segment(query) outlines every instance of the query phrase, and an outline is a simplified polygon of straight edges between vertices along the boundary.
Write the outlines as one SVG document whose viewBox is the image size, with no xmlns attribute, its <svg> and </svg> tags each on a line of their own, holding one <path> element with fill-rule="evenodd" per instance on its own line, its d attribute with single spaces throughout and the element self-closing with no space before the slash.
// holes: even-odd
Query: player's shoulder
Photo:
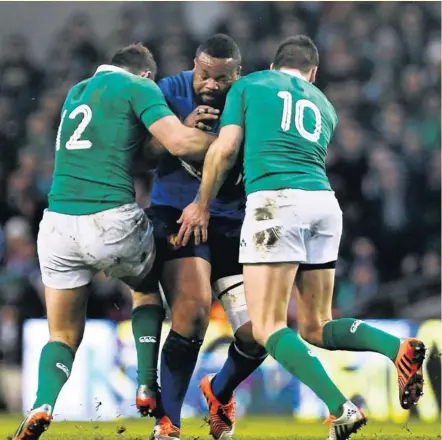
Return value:
<svg viewBox="0 0 442 440">
<path fill-rule="evenodd" d="M 280 88 L 281 77 L 278 71 L 272 70 L 264 70 L 260 71 L 254 72 L 240 78 L 234 85 L 234 86 L 242 91 L 247 90 L 254 90 L 258 87 L 267 87 L 265 88 L 273 87 Z"/>
<path fill-rule="evenodd" d="M 333 105 L 323 91 L 318 88 L 318 87 L 311 83 L 309 83 L 312 88 L 316 94 L 322 105 L 326 107 L 333 116 L 337 118 L 336 111 Z"/>
<path fill-rule="evenodd" d="M 162 95 L 158 86 L 152 79 L 142 77 L 135 75 L 131 75 L 124 79 L 124 83 L 121 84 L 121 88 L 118 90 L 125 98 L 130 100 L 142 96 L 146 97 L 155 98 Z"/>
<path fill-rule="evenodd" d="M 187 97 L 192 91 L 192 84 L 193 72 L 190 70 L 184 71 L 172 76 L 168 76 L 161 79 L 158 83 L 159 87 L 165 96 Z"/>
<path fill-rule="evenodd" d="M 235 85 L 243 87 L 253 84 L 259 83 L 269 77 L 268 73 L 271 71 L 265 70 L 261 71 L 253 72 L 241 77 L 235 84 Z"/>
</svg>

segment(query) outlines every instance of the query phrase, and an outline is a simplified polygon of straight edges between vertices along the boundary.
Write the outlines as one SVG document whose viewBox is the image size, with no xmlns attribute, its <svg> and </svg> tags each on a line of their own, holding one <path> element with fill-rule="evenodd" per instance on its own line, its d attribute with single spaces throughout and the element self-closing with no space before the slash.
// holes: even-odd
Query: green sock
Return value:
<svg viewBox="0 0 442 440">
<path fill-rule="evenodd" d="M 389 358 L 394 362 L 398 353 L 400 345 L 400 339 L 390 334 L 366 324 L 361 321 L 350 318 L 344 318 L 330 321 L 323 327 L 323 344 L 325 349 L 332 350 L 357 351 L 368 351 L 381 353 Z"/>
<path fill-rule="evenodd" d="M 43 347 L 41 354 L 39 364 L 38 387 L 37 396 L 33 409 L 45 404 L 50 405 L 53 409 L 59 394 L 62 388 L 70 376 L 75 355 L 71 348 L 63 343 L 59 342 L 50 342 Z"/>
<path fill-rule="evenodd" d="M 288 328 L 284 328 L 271 335 L 267 342 L 266 348 L 270 355 L 276 359 L 280 364 L 292 374 L 309 387 L 322 399 L 329 409 L 331 414 L 339 418 L 342 414 L 342 406 L 347 400 L 328 376 L 317 356 L 312 356 L 308 348 L 294 331 Z"/>
<path fill-rule="evenodd" d="M 157 376 L 158 358 L 162 324 L 165 314 L 163 307 L 159 305 L 146 305 L 135 308 L 132 313 L 132 328 L 135 341 L 137 354 L 138 380 L 138 385 L 146 385 L 151 389 L 155 389 L 157 385 Z"/>
</svg>

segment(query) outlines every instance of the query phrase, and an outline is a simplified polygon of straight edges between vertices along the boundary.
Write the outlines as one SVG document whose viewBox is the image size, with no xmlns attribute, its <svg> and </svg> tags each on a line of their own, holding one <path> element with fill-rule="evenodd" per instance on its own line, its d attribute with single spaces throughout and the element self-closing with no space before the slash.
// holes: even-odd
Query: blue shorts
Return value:
<svg viewBox="0 0 442 440">
<path fill-rule="evenodd" d="M 182 212 L 174 208 L 160 205 L 153 205 L 145 211 L 153 224 L 156 249 L 156 259 L 155 272 L 160 275 L 163 263 L 172 260 L 191 257 L 199 257 L 211 264 L 211 281 L 214 282 L 224 277 L 242 274 L 242 266 L 239 262 L 239 252 L 242 221 L 216 217 L 211 217 L 208 232 L 208 241 L 196 246 L 192 240 L 184 247 L 175 248 L 174 240 L 179 230 L 180 226 L 177 222 Z"/>
</svg>

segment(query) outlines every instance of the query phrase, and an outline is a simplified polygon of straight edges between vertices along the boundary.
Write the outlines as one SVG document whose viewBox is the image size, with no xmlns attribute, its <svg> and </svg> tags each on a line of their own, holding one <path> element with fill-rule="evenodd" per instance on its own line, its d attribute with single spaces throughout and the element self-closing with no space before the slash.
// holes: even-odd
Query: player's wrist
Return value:
<svg viewBox="0 0 442 440">
<path fill-rule="evenodd" d="M 209 201 L 205 200 L 201 198 L 198 200 L 194 202 L 200 207 L 200 209 L 207 211 L 209 210 Z"/>
</svg>

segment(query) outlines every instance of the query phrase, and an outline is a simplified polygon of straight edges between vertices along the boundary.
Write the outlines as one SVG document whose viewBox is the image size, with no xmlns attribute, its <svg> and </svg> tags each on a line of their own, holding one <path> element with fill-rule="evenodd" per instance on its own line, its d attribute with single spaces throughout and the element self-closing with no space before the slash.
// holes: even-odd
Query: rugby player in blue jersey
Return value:
<svg viewBox="0 0 442 440">
<path fill-rule="evenodd" d="M 242 184 L 241 163 L 231 172 L 218 197 L 212 205 L 209 241 L 203 244 L 190 243 L 182 248 L 175 242 L 182 210 L 195 199 L 200 183 L 202 164 L 185 162 L 166 153 L 160 156 L 154 179 L 149 214 L 154 226 L 161 284 L 172 313 L 172 327 L 164 345 L 161 356 L 161 412 L 152 439 L 179 438 L 181 409 L 191 378 L 208 324 L 213 292 L 224 306 L 236 338 L 229 348 L 227 360 L 220 372 L 203 378 L 201 388 L 210 408 L 210 427 L 213 438 L 230 438 L 233 433 L 235 413 L 233 390 L 262 363 L 268 353 L 253 339 L 243 291 L 242 267 L 238 262 L 240 230 L 244 216 L 244 190 Z M 231 38 L 221 33 L 211 37 L 197 48 L 193 69 L 161 80 L 158 84 L 173 112 L 188 126 L 201 128 L 216 134 L 226 95 L 232 85 L 240 77 L 241 59 L 239 48 Z M 156 390 L 142 379 L 141 369 L 143 346 L 134 327 L 139 363 L 139 388 L 137 396 L 137 407 L 143 415 L 147 415 L 155 404 Z M 134 315 L 134 326 L 147 321 L 159 310 L 153 305 L 141 308 Z"/>
</svg>

